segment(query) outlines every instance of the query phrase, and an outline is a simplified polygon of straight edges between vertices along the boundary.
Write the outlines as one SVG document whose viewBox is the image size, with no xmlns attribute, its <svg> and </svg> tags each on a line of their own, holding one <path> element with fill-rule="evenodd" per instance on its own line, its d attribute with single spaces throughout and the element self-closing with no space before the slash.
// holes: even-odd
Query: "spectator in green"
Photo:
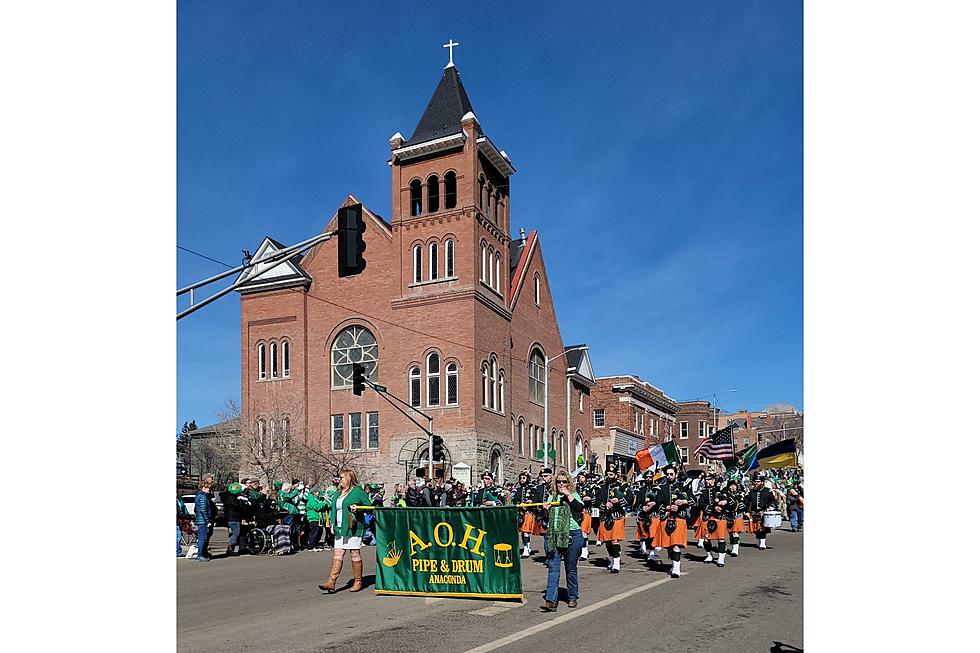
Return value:
<svg viewBox="0 0 980 653">
<path fill-rule="evenodd" d="M 312 493 L 308 493 L 306 503 L 306 514 L 309 526 L 308 536 L 306 546 L 307 550 L 321 551 L 324 549 L 318 545 L 323 530 L 324 512 L 328 506 L 327 502 L 321 497 L 321 491 L 315 488 Z"/>
</svg>

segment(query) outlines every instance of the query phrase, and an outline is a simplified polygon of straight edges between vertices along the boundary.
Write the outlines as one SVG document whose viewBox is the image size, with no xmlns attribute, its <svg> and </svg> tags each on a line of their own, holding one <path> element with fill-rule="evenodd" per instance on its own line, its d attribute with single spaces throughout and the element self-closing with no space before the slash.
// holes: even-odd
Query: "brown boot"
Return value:
<svg viewBox="0 0 980 653">
<path fill-rule="evenodd" d="M 361 560 L 352 561 L 353 581 L 353 585 L 350 590 L 352 592 L 360 592 L 363 588 L 362 579 L 363 561 Z"/>
<path fill-rule="evenodd" d="M 326 584 L 317 585 L 319 589 L 329 594 L 335 593 L 335 587 L 343 566 L 343 558 L 333 558 L 331 572 L 328 580 Z"/>
</svg>

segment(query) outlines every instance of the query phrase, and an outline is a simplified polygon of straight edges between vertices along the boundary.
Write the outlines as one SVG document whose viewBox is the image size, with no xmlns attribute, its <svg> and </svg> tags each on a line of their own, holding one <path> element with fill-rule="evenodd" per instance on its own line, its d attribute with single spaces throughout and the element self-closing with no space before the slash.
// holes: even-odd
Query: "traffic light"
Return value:
<svg viewBox="0 0 980 653">
<path fill-rule="evenodd" d="M 364 236 L 366 230 L 361 203 L 342 207 L 338 210 L 338 271 L 339 277 L 353 276 L 362 272 L 367 265 L 363 255 L 366 248 Z"/>
<path fill-rule="evenodd" d="M 365 388 L 365 368 L 363 364 L 359 363 L 353 363 L 353 395 L 361 396 Z"/>
<path fill-rule="evenodd" d="M 444 460 L 444 442 L 442 437 L 435 435 L 433 437 L 432 451 L 433 453 L 432 457 L 433 461 Z"/>
</svg>

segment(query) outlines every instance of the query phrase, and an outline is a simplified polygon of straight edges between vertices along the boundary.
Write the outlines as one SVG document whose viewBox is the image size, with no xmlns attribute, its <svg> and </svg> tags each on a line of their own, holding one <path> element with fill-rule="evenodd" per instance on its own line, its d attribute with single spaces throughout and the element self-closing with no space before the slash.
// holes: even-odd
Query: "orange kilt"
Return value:
<svg viewBox="0 0 980 653">
<path fill-rule="evenodd" d="M 697 539 L 704 539 L 706 535 L 706 523 L 700 515 L 695 521 L 693 525 L 695 532 L 694 534 Z"/>
<path fill-rule="evenodd" d="M 702 525 L 698 530 L 698 537 L 711 541 L 726 541 L 728 532 L 726 519 L 715 519 L 716 527 L 714 533 L 708 533 L 707 520 L 704 521 Z M 701 534 L 703 530 L 703 535 Z"/>
<path fill-rule="evenodd" d="M 586 510 L 583 514 L 583 519 L 580 525 L 583 537 L 587 538 L 590 532 L 592 524 L 592 517 Z"/>
<path fill-rule="evenodd" d="M 727 521 L 726 524 L 726 530 L 731 534 L 738 534 L 746 532 L 744 518 L 738 517 L 733 520 L 733 526 L 730 528 L 727 527 Z"/>
<path fill-rule="evenodd" d="M 638 519 L 636 523 L 635 534 L 635 541 L 640 541 L 652 538 L 652 536 L 650 527 L 649 527 L 639 520 Z M 652 521 L 651 524 L 652 527 Z"/>
<path fill-rule="evenodd" d="M 764 531 L 766 527 L 762 521 L 757 521 L 754 517 L 749 519 L 746 528 L 746 532 L 755 533 L 760 531 Z"/>
<path fill-rule="evenodd" d="M 603 542 L 614 541 L 621 541 L 625 540 L 625 516 L 615 521 L 611 529 L 607 529 L 604 520 L 599 519 L 599 525 L 597 539 Z"/>
<path fill-rule="evenodd" d="M 524 514 L 522 523 L 519 527 L 519 531 L 522 533 L 527 533 L 533 535 L 543 535 L 545 531 L 538 522 L 535 517 L 536 516 L 529 511 Z"/>
<path fill-rule="evenodd" d="M 654 546 L 664 548 L 675 546 L 685 548 L 687 543 L 687 524 L 686 519 L 680 518 L 676 518 L 676 529 L 670 534 L 666 533 L 667 520 L 662 520 L 659 524 L 654 536 Z"/>
</svg>

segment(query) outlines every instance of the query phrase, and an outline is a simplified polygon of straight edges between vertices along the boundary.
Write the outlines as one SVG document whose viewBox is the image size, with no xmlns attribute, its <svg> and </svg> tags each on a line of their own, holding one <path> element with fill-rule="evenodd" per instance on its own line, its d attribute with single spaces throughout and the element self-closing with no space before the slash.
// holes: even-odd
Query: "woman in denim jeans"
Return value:
<svg viewBox="0 0 980 653">
<path fill-rule="evenodd" d="M 541 610 L 548 612 L 556 612 L 558 604 L 558 588 L 562 558 L 564 558 L 569 608 L 576 608 L 579 592 L 577 565 L 584 542 L 580 525 L 583 514 L 584 505 L 580 497 L 575 491 L 575 485 L 567 472 L 561 470 L 553 477 L 548 500 L 549 504 L 558 504 L 545 506 L 548 513 L 548 527 L 545 537 L 545 552 L 547 557 L 548 575 L 546 594 L 546 601 Z"/>
</svg>

